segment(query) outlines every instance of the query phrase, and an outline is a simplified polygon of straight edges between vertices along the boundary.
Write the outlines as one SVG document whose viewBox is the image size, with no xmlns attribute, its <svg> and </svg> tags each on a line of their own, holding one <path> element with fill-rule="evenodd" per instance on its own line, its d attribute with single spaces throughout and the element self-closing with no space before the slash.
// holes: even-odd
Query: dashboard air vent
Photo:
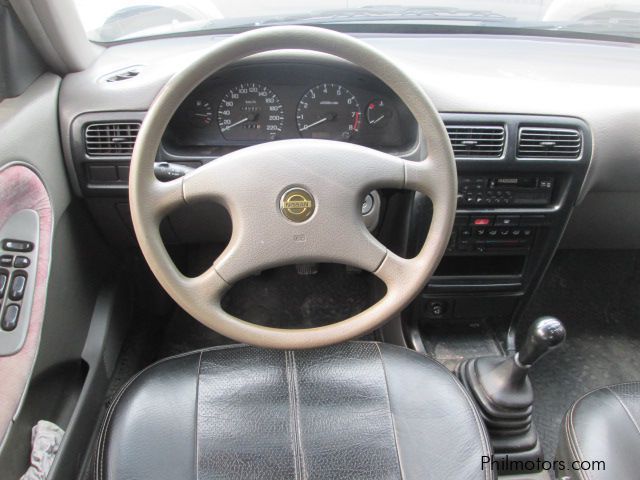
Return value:
<svg viewBox="0 0 640 480">
<path fill-rule="evenodd" d="M 505 128 L 501 126 L 456 125 L 448 125 L 446 126 L 453 149 L 456 158 L 501 158 L 503 154 L 505 145 Z"/>
<path fill-rule="evenodd" d="M 539 127 L 520 127 L 517 148 L 517 158 L 562 159 L 578 159 L 582 151 L 582 137 L 581 132 L 575 129 Z"/>
<path fill-rule="evenodd" d="M 123 123 L 97 123 L 88 125 L 85 130 L 85 141 L 86 153 L 91 156 L 131 156 L 137 135 L 141 124 L 137 122 Z"/>
<path fill-rule="evenodd" d="M 101 80 L 108 83 L 117 82 L 130 79 L 136 76 L 140 73 L 142 66 L 132 66 L 104 76 Z"/>
</svg>

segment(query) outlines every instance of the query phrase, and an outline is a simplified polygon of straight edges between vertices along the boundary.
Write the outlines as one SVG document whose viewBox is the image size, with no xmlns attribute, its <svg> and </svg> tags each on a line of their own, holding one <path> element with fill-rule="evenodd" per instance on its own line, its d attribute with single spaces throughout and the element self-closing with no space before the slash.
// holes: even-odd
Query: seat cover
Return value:
<svg viewBox="0 0 640 480">
<path fill-rule="evenodd" d="M 590 392 L 575 402 L 566 414 L 563 424 L 556 460 L 564 464 L 564 470 L 557 469 L 559 478 L 567 479 L 614 480 L 640 478 L 640 382 L 632 382 L 606 387 Z"/>
<path fill-rule="evenodd" d="M 353 342 L 316 350 L 280 351 L 241 346 L 222 347 L 199 351 L 161 361 L 145 370 L 124 387 L 110 408 L 101 431 L 96 464 L 96 480 L 322 479 L 492 479 L 492 472 L 481 470 L 481 456 L 491 454 L 487 434 L 474 405 L 457 380 L 440 364 L 418 353 L 390 345 L 371 342 Z"/>
</svg>

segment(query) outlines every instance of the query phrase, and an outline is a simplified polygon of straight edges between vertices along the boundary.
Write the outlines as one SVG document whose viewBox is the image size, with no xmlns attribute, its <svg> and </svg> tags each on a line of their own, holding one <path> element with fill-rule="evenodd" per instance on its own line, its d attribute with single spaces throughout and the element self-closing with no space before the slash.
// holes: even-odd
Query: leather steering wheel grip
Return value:
<svg viewBox="0 0 640 480">
<path fill-rule="evenodd" d="M 159 282 L 180 306 L 206 326 L 236 341 L 267 348 L 290 349 L 314 348 L 343 342 L 374 330 L 405 308 L 428 281 L 445 251 L 455 216 L 457 184 L 455 161 L 447 133 L 436 109 L 420 86 L 390 60 L 367 44 L 347 35 L 316 27 L 286 26 L 256 29 L 222 41 L 167 82 L 150 107 L 140 130 L 132 157 L 129 185 L 129 196 L 134 229 L 143 254 Z M 212 74 L 238 60 L 255 54 L 282 49 L 302 49 L 334 55 L 364 68 L 388 85 L 407 106 L 417 121 L 429 155 L 421 161 L 408 161 L 358 145 L 322 140 L 282 140 L 245 148 L 219 158 L 182 178 L 163 183 L 154 178 L 153 166 L 163 133 L 176 110 L 193 89 Z M 256 325 L 231 316 L 220 307 L 220 299 L 231 284 L 251 272 L 286 264 L 324 261 L 340 262 L 365 269 L 382 279 L 387 287 L 386 295 L 374 305 L 355 316 L 327 326 L 305 329 L 281 329 Z M 178 205 L 206 198 L 217 201 L 227 208 L 232 218 L 233 230 L 230 244 L 211 267 L 199 277 L 190 278 L 181 274 L 171 260 L 161 240 L 158 226 L 163 217 Z M 364 227 L 358 207 L 365 194 L 376 188 L 402 188 L 420 191 L 432 199 L 433 215 L 427 239 L 416 258 L 404 259 L 387 250 Z M 294 223 L 281 214 L 278 204 L 284 192 L 292 188 L 302 188 L 313 196 L 316 209 L 303 223 Z"/>
</svg>

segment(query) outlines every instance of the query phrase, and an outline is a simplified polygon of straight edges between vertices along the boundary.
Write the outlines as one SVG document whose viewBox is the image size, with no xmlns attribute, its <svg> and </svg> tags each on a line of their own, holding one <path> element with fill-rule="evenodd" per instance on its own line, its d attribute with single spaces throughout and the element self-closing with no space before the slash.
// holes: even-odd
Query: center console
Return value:
<svg viewBox="0 0 640 480">
<path fill-rule="evenodd" d="M 581 189 L 591 159 L 591 139 L 587 124 L 576 118 L 514 115 L 476 115 L 444 114 L 444 120 L 451 136 L 458 167 L 458 205 L 456 217 L 446 253 L 430 282 L 406 318 L 406 336 L 416 349 L 422 350 L 416 330 L 432 327 L 489 323 L 497 327 L 493 330 L 505 334 L 500 339 L 508 351 L 515 348 L 515 320 L 540 280 L 556 249 Z M 423 218 L 430 216 L 431 203 L 427 198 L 417 197 L 414 207 L 409 254 L 415 252 L 422 244 L 428 230 Z M 502 142 L 486 133 L 489 128 L 503 128 Z M 488 148 L 503 143 L 500 153 L 487 154 Z"/>
</svg>

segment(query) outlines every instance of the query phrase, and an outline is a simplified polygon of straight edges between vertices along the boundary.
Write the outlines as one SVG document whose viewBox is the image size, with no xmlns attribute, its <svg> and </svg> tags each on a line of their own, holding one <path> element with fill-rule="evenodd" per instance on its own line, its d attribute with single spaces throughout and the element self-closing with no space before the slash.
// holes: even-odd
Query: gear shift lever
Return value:
<svg viewBox="0 0 640 480">
<path fill-rule="evenodd" d="M 544 355 L 549 351 L 563 343 L 566 337 L 566 331 L 563 324 L 557 319 L 553 317 L 547 316 L 540 318 L 533 323 L 529 329 L 525 340 L 521 348 L 515 358 L 516 362 L 523 366 L 531 366 Z"/>
<path fill-rule="evenodd" d="M 458 367 L 458 374 L 461 380 L 474 397 L 481 411 L 490 434 L 496 456 L 509 454 L 509 457 L 519 456 L 523 460 L 542 458 L 542 451 L 532 421 L 533 399 L 533 390 L 528 374 L 529 369 L 545 354 L 565 341 L 566 333 L 563 324 L 557 319 L 549 316 L 539 318 L 530 327 L 520 351 L 512 356 L 481 357 L 467 360 Z"/>
</svg>

